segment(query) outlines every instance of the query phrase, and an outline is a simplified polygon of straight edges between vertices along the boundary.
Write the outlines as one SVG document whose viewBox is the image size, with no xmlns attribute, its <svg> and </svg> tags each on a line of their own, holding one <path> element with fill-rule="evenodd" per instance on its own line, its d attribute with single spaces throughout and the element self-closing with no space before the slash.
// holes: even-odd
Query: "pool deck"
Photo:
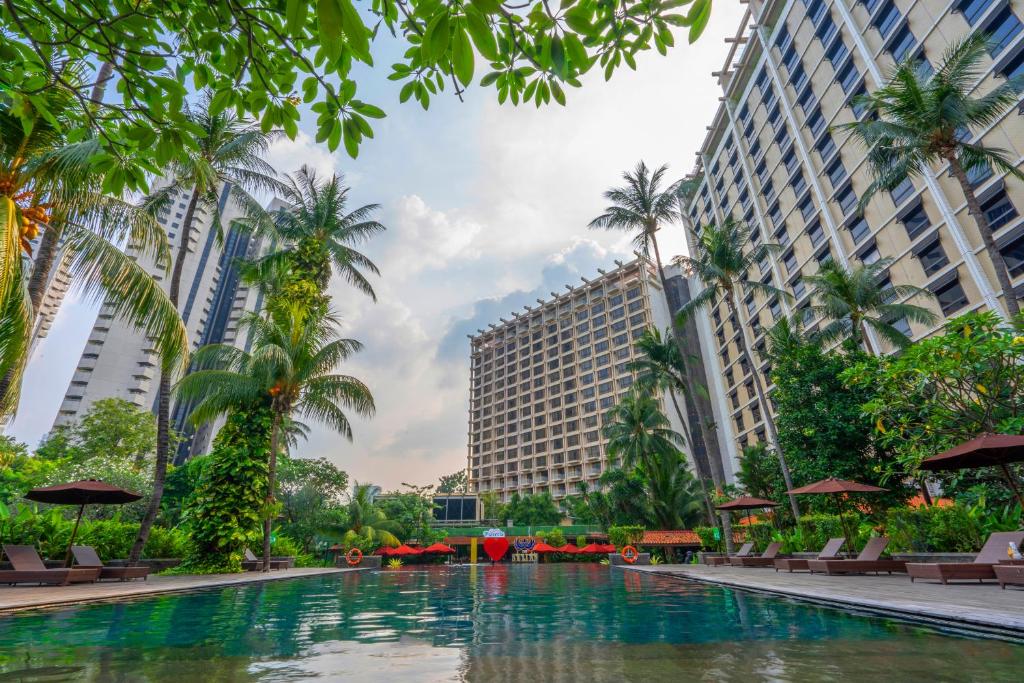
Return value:
<svg viewBox="0 0 1024 683">
<path fill-rule="evenodd" d="M 944 585 L 922 581 L 912 583 L 906 575 L 870 575 L 830 576 L 819 574 L 777 572 L 768 568 L 713 567 L 704 565 L 661 565 L 628 568 L 628 570 L 694 580 L 720 585 L 783 596 L 841 608 L 853 607 L 860 611 L 899 617 L 938 626 L 969 630 L 1018 639 L 1024 637 L 1024 590 L 1010 587 L 1003 591 L 994 581 L 983 584 L 968 582 Z"/>
<path fill-rule="evenodd" d="M 146 581 L 112 582 L 108 581 L 64 586 L 0 586 L 0 613 L 31 609 L 62 607 L 79 604 L 111 601 L 202 589 L 264 582 L 295 578 L 327 575 L 364 570 L 345 568 L 295 568 L 268 572 L 249 572 L 234 574 L 151 576 Z"/>
</svg>

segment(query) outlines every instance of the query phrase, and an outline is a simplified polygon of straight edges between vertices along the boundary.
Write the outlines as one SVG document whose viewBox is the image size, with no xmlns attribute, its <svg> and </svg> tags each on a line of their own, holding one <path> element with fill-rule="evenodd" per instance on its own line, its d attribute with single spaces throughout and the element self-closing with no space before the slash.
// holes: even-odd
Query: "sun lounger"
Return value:
<svg viewBox="0 0 1024 683">
<path fill-rule="evenodd" d="M 781 569 L 786 570 L 790 572 L 809 569 L 809 559 L 791 558 L 783 558 L 774 561 L 774 566 L 777 572 Z M 820 560 L 831 559 L 838 559 L 839 552 L 845 542 L 845 538 L 831 538 L 826 544 L 816 559 Z"/>
<path fill-rule="evenodd" d="M 244 551 L 244 558 L 242 562 L 243 569 L 250 571 L 261 571 L 263 568 L 263 560 L 255 556 L 247 547 Z M 270 565 L 271 570 L 285 569 L 289 568 L 291 561 L 287 559 L 279 559 L 271 558 Z"/>
<path fill-rule="evenodd" d="M 916 579 L 937 580 L 946 585 L 951 580 L 993 580 L 997 578 L 993 568 L 1000 560 L 1007 557 L 1007 549 L 1010 542 L 1014 542 L 1019 546 L 1024 540 L 1024 531 L 998 532 L 991 534 L 981 550 L 972 563 L 909 563 L 905 566 L 912 581 Z"/>
<path fill-rule="evenodd" d="M 146 580 L 150 571 L 150 567 L 140 566 L 109 567 L 104 565 L 94 548 L 87 546 L 72 546 L 72 553 L 76 566 L 86 568 L 100 568 L 100 573 L 98 579 L 102 580 L 106 579 L 124 581 L 140 578 Z"/>
<path fill-rule="evenodd" d="M 731 566 L 748 567 L 772 567 L 777 557 L 782 545 L 780 542 L 773 542 L 767 546 L 764 552 L 760 556 L 732 558 L 730 562 Z"/>
<path fill-rule="evenodd" d="M 876 537 L 870 539 L 855 559 L 817 559 L 808 561 L 808 568 L 811 573 L 820 572 L 828 575 L 856 573 L 881 573 L 906 572 L 906 561 L 887 559 L 881 559 L 882 554 L 889 541 L 888 537 Z"/>
<path fill-rule="evenodd" d="M 715 556 L 706 558 L 706 564 L 713 566 L 719 566 L 729 564 L 731 559 L 734 558 L 745 557 L 750 555 L 753 549 L 754 544 L 751 542 L 743 544 L 739 550 L 734 555 L 728 556 Z"/>
<path fill-rule="evenodd" d="M 93 582 L 98 579 L 100 572 L 99 568 L 89 568 L 73 569 L 63 568 L 47 569 L 34 547 L 18 545 L 4 545 L 2 555 L 6 555 L 12 566 L 13 570 L 0 570 L 0 583 L 14 584 L 25 583 L 32 583 L 58 585 L 65 585 L 72 583 Z"/>
</svg>

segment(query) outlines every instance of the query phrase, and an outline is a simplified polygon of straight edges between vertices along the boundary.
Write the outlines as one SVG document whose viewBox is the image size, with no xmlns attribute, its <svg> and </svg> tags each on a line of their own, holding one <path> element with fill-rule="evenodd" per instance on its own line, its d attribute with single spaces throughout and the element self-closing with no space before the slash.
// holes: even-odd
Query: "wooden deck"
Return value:
<svg viewBox="0 0 1024 683">
<path fill-rule="evenodd" d="M 20 610 L 55 607 L 141 597 L 207 588 L 334 574 L 363 570 L 344 568 L 294 568 L 266 573 L 256 572 L 194 576 L 151 576 L 145 581 L 140 580 L 125 582 L 102 582 L 61 586 L 0 586 L 0 613 Z"/>
<path fill-rule="evenodd" d="M 701 565 L 661 565 L 628 568 L 630 570 L 689 579 L 737 588 L 774 594 L 842 608 L 855 608 L 862 611 L 899 617 L 943 627 L 951 627 L 1024 640 L 1024 589 L 1008 587 L 1003 591 L 994 581 L 980 584 L 976 581 L 945 585 L 920 581 L 912 583 L 906 575 L 870 575 L 830 576 L 819 574 L 777 572 L 766 568 L 718 567 Z"/>
</svg>

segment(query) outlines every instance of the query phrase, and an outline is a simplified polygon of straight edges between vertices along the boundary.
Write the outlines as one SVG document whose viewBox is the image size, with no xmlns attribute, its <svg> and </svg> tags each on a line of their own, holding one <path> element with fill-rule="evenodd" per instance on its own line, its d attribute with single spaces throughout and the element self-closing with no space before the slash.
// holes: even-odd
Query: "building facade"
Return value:
<svg viewBox="0 0 1024 683">
<path fill-rule="evenodd" d="M 755 397 L 751 369 L 741 366 L 737 335 L 745 334 L 759 367 L 766 370 L 765 333 L 778 318 L 808 309 L 810 294 L 803 280 L 829 258 L 848 268 L 887 257 L 896 260 L 886 274 L 891 282 L 925 287 L 935 294 L 935 300 L 913 302 L 933 307 L 942 319 L 935 327 L 897 322 L 914 340 L 934 333 L 945 320 L 978 309 L 1004 310 L 994 271 L 960 188 L 947 169 L 933 169 L 887 193 L 879 193 L 859 212 L 858 201 L 872 180 L 863 146 L 833 128 L 866 115 L 854 98 L 878 88 L 898 59 L 915 58 L 926 71 L 936 65 L 951 43 L 978 29 L 994 36 L 989 58 L 974 87 L 979 95 L 1004 78 L 1024 74 L 1024 1 L 1008 0 L 751 0 L 723 70 L 715 74 L 723 88 L 722 102 L 699 152 L 695 175 L 702 182 L 686 210 L 694 227 L 719 222 L 732 215 L 754 229 L 752 243 L 777 243 L 782 249 L 749 275 L 792 293 L 792 300 L 754 295 L 739 302 L 740 320 L 731 319 L 723 301 L 697 320 L 702 350 L 708 366 L 728 469 L 734 469 L 741 446 L 765 440 L 762 410 Z M 1016 286 L 1024 286 L 1024 184 L 997 172 L 975 174 L 972 179 Z M 984 130 L 972 131 L 975 141 L 1005 150 L 1019 165 L 1024 159 L 1024 119 L 1016 108 Z M 867 342 L 876 353 L 892 351 L 870 331 Z"/>
<path fill-rule="evenodd" d="M 639 257 L 628 263 L 616 262 L 617 267 L 579 285 L 566 285 L 566 291 L 531 305 L 471 337 L 468 463 L 471 493 L 495 492 L 503 502 L 516 492 L 522 495 L 548 492 L 557 499 L 576 494 L 581 483 L 593 491 L 599 487 L 598 479 L 608 465 L 601 418 L 630 388 L 635 378 L 628 366 L 637 356 L 633 343 L 652 325 L 663 331 L 669 326 L 668 304 L 653 264 Z M 684 430 L 672 410 L 665 411 L 676 431 Z"/>
<path fill-rule="evenodd" d="M 233 220 L 241 216 L 241 210 L 230 197 L 229 187 L 221 190 L 219 210 L 224 239 L 218 240 L 212 216 L 200 212 L 195 216 L 182 275 L 180 310 L 194 350 L 205 344 L 219 342 L 245 346 L 247 339 L 239 331 L 238 322 L 245 311 L 260 309 L 259 294 L 239 282 L 235 260 L 257 254 L 261 246 L 247 235 L 230 227 Z M 121 398 L 145 409 L 154 409 L 159 383 L 159 357 L 151 339 L 144 333 L 115 318 L 108 306 L 102 305 L 54 423 L 55 428 L 80 418 L 95 401 L 106 398 Z M 182 224 L 190 193 L 178 192 L 157 218 L 167 233 L 172 255 L 176 253 L 183 235 Z M 184 438 L 179 447 L 178 460 L 205 447 L 205 443 L 195 443 L 193 431 L 186 424 L 188 406 L 176 405 L 172 412 L 173 426 Z M 156 265 L 151 257 L 139 254 L 138 259 L 165 289 L 169 286 L 170 274 Z"/>
</svg>

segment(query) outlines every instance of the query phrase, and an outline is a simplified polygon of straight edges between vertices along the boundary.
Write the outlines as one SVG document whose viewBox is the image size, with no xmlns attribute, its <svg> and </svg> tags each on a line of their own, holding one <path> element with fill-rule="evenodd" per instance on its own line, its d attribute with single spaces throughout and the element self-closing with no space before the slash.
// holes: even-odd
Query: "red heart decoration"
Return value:
<svg viewBox="0 0 1024 683">
<path fill-rule="evenodd" d="M 509 549 L 510 545 L 507 538 L 503 537 L 493 538 L 495 537 L 484 538 L 483 547 L 484 551 L 493 562 L 500 561 Z"/>
</svg>

